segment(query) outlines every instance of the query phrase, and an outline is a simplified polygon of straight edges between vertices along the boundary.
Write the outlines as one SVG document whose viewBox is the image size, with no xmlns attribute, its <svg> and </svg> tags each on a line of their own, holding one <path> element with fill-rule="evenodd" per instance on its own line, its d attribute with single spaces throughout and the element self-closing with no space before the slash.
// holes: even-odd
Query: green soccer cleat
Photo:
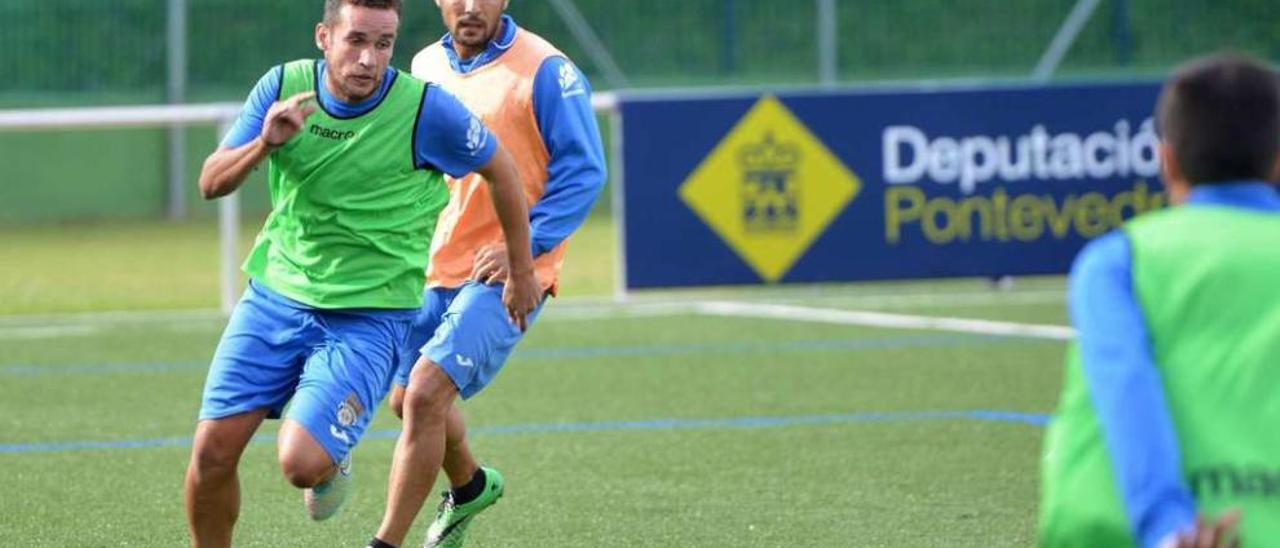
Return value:
<svg viewBox="0 0 1280 548">
<path fill-rule="evenodd" d="M 304 501 L 307 514 L 312 520 L 321 521 L 329 519 L 340 510 L 347 498 L 351 488 L 351 457 L 349 453 L 338 466 L 338 470 L 333 477 L 326 482 L 304 491 Z"/>
<path fill-rule="evenodd" d="M 482 467 L 485 475 L 486 484 L 482 493 L 475 499 L 467 503 L 459 505 L 454 505 L 451 491 L 445 491 L 435 519 L 428 530 L 424 548 L 457 548 L 463 545 L 466 531 L 474 517 L 497 502 L 504 494 L 504 479 L 498 471 L 492 468 Z"/>
</svg>

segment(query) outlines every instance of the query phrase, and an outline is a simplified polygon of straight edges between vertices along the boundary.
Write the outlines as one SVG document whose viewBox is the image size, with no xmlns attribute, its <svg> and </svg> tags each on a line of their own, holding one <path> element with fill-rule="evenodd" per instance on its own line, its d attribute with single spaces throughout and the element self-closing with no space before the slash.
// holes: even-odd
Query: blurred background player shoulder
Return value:
<svg viewBox="0 0 1280 548">
<path fill-rule="evenodd" d="M 1280 176 L 1280 82 L 1273 68 L 1245 55 L 1223 54 L 1193 60 L 1177 70 L 1164 87 L 1157 108 L 1165 184 L 1174 207 L 1144 215 L 1088 245 L 1077 258 L 1069 280 L 1069 306 L 1078 337 L 1069 354 L 1067 379 L 1056 419 L 1046 439 L 1041 514 L 1042 546 L 1230 546 L 1238 526 L 1240 539 L 1250 544 L 1280 539 L 1280 492 L 1260 485 L 1280 475 L 1280 438 L 1264 434 L 1280 421 L 1280 398 L 1273 388 L 1280 378 L 1274 359 L 1280 350 L 1280 252 L 1280 201 L 1274 185 Z"/>
</svg>

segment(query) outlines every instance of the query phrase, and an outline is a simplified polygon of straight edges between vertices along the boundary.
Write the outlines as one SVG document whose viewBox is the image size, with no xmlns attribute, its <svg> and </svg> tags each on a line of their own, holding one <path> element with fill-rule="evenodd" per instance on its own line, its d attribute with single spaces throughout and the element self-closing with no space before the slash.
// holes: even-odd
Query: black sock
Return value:
<svg viewBox="0 0 1280 548">
<path fill-rule="evenodd" d="M 367 548 L 399 548 L 394 545 L 385 542 L 375 537 L 369 543 Z"/>
<path fill-rule="evenodd" d="M 468 483 L 452 490 L 453 501 L 455 505 L 465 504 L 474 500 L 482 494 L 486 484 L 486 477 L 483 469 L 478 469 Z"/>
</svg>

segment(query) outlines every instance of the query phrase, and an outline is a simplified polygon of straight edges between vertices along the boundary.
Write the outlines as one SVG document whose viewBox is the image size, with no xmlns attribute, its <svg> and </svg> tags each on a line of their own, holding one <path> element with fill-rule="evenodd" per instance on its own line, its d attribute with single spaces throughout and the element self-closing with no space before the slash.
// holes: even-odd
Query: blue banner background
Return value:
<svg viewBox="0 0 1280 548">
<path fill-rule="evenodd" d="M 887 241 L 883 143 L 884 128 L 897 125 L 919 126 L 932 139 L 942 136 L 1022 136 L 1040 124 L 1051 134 L 1070 132 L 1086 135 L 1111 129 L 1118 119 L 1128 119 L 1134 133 L 1152 113 L 1160 86 L 1152 83 L 925 90 L 884 90 L 831 93 L 803 92 L 776 95 L 862 182 L 861 192 L 782 278 L 782 283 L 1064 273 L 1086 239 L 1074 232 L 1060 239 L 1048 234 L 1035 242 L 969 240 L 940 245 L 927 241 L 920 230 L 905 230 L 896 245 Z M 678 197 L 679 187 L 761 97 L 746 94 L 733 96 L 624 96 L 622 102 L 624 151 L 626 279 L 628 288 L 640 288 L 761 283 L 761 277 Z M 997 187 L 1004 187 L 1011 198 L 1026 192 L 1063 201 L 1067 195 L 1094 191 L 1109 196 L 1134 188 L 1136 176 L 1117 178 L 984 183 L 972 194 L 963 194 L 956 184 L 919 183 L 929 198 L 946 197 L 957 200 L 988 195 Z M 1157 177 L 1144 178 L 1152 193 L 1162 190 Z"/>
</svg>

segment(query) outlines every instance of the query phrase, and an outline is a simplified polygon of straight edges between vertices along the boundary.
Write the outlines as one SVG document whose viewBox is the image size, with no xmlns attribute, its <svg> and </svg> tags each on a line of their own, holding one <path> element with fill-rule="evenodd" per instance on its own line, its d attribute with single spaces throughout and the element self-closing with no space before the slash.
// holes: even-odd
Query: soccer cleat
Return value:
<svg viewBox="0 0 1280 548">
<path fill-rule="evenodd" d="M 351 457 L 349 453 L 338 466 L 338 470 L 332 478 L 318 486 L 304 490 L 304 502 L 308 516 L 314 521 L 322 521 L 330 518 L 339 511 L 347 498 L 351 487 Z"/>
<path fill-rule="evenodd" d="M 481 512 L 496 503 L 504 493 L 504 480 L 501 474 L 495 469 L 483 467 L 486 483 L 484 490 L 477 498 L 467 503 L 459 505 L 454 505 L 451 491 L 445 491 L 435 519 L 428 530 L 424 548 L 457 548 L 463 545 L 465 534 L 473 518 Z"/>
</svg>

